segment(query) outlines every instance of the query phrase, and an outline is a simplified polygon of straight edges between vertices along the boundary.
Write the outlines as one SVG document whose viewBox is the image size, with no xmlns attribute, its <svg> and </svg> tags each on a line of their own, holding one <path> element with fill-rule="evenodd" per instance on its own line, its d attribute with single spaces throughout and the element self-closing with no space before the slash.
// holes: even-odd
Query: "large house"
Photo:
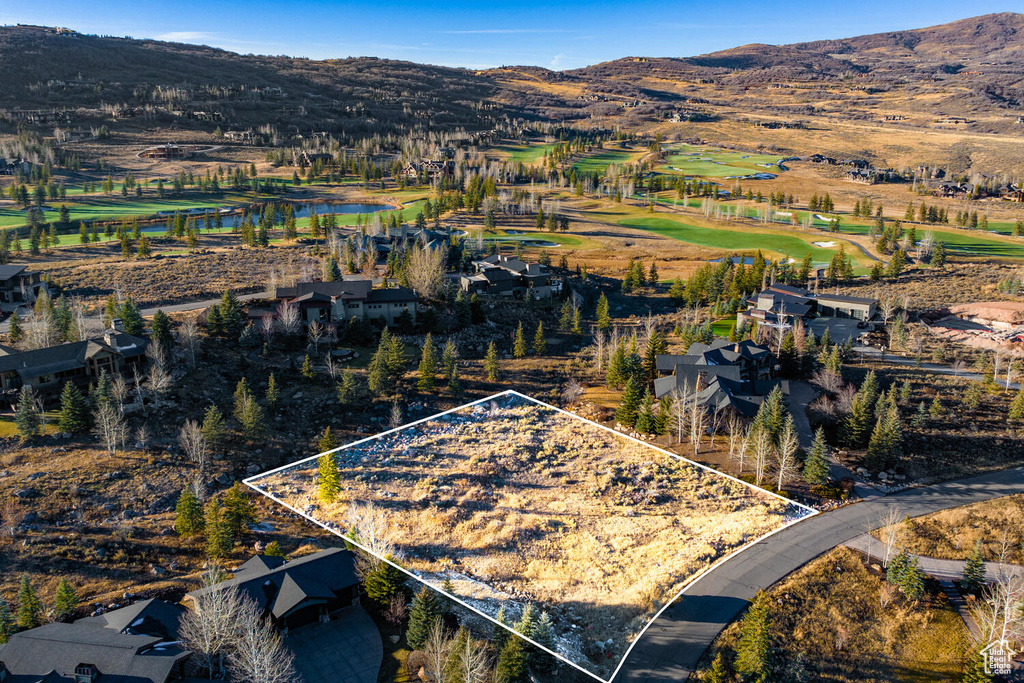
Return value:
<svg viewBox="0 0 1024 683">
<path fill-rule="evenodd" d="M 869 322 L 876 316 L 877 300 L 872 298 L 846 296 L 834 294 L 820 293 L 815 294 L 800 288 L 782 284 L 774 284 L 747 299 L 748 309 L 738 313 L 737 324 L 742 325 L 751 321 L 773 327 L 789 327 L 798 319 L 806 320 L 817 317 L 822 318 L 843 318 Z"/>
<path fill-rule="evenodd" d="M 192 654 L 177 642 L 177 621 L 183 611 L 179 606 L 157 600 L 149 600 L 99 616 L 80 619 L 73 623 L 53 623 L 14 634 L 6 644 L 0 646 L 0 681 L 7 683 L 91 683 L 107 680 L 112 683 L 164 683 L 186 679 L 186 663 Z"/>
<path fill-rule="evenodd" d="M 460 279 L 461 290 L 469 294 L 476 294 L 497 298 L 531 298 L 535 300 L 549 299 L 560 291 L 561 283 L 552 277 L 547 267 L 534 263 L 526 263 L 513 256 L 494 254 L 472 263 L 475 272 L 470 275 L 463 275 Z"/>
<path fill-rule="evenodd" d="M 363 320 L 383 319 L 389 327 L 398 324 L 403 314 L 408 314 L 414 324 L 417 316 L 417 296 L 413 291 L 403 287 L 373 289 L 371 280 L 358 278 L 327 282 L 316 281 L 298 283 L 293 287 L 278 288 L 275 293 L 275 299 L 299 307 L 303 322 L 336 323 L 350 321 L 353 317 Z"/>
<path fill-rule="evenodd" d="M 102 371 L 112 376 L 116 373 L 124 374 L 144 362 L 148 340 L 114 330 L 107 330 L 102 336 L 29 351 L 19 351 L 5 347 L 0 348 L 0 394 L 6 402 L 13 404 L 22 386 L 31 386 L 44 401 L 56 398 L 68 381 L 83 389 L 98 380 Z"/>
<path fill-rule="evenodd" d="M 14 306 L 5 306 L 6 309 L 13 309 L 20 305 L 32 304 L 42 291 L 48 291 L 47 284 L 42 280 L 40 272 L 28 270 L 26 266 L 12 265 L 0 265 L 0 307 L 7 303 Z"/>
<path fill-rule="evenodd" d="M 289 561 L 277 556 L 257 555 L 238 568 L 231 579 L 189 593 L 185 600 L 193 600 L 207 592 L 236 588 L 254 600 L 259 608 L 281 629 L 286 630 L 312 623 L 329 621 L 331 613 L 357 603 L 359 594 L 359 583 L 351 553 L 344 548 L 332 548 Z"/>
<path fill-rule="evenodd" d="M 685 386 L 695 392 L 698 403 L 710 410 L 732 409 L 740 415 L 748 417 L 756 413 L 765 396 L 781 383 L 772 378 L 777 368 L 776 359 L 767 346 L 756 344 L 748 339 L 737 343 L 717 338 L 712 344 L 693 343 L 684 355 L 659 355 L 656 359 L 657 370 L 664 375 L 654 380 L 655 396 L 659 399 Z M 788 383 L 782 381 L 783 391 L 788 391 Z"/>
</svg>

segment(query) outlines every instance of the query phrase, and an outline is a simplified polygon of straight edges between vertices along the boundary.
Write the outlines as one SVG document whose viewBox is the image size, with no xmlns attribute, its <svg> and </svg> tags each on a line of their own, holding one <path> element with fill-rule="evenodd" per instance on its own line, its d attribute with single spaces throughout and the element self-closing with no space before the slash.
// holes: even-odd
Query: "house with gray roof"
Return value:
<svg viewBox="0 0 1024 683">
<path fill-rule="evenodd" d="M 460 287 L 465 293 L 498 298 L 531 298 L 535 300 L 548 300 L 560 291 L 560 282 L 552 277 L 547 267 L 536 263 L 527 263 L 513 256 L 498 254 L 492 254 L 483 259 L 473 262 L 474 273 L 460 277 Z"/>
<path fill-rule="evenodd" d="M 15 265 L 0 265 L 0 306 L 5 310 L 13 310 L 19 306 L 33 304 L 41 293 L 48 290 L 47 283 L 42 280 L 41 272 L 28 270 L 27 266 Z"/>
<path fill-rule="evenodd" d="M 192 654 L 175 642 L 159 636 L 126 634 L 110 628 L 76 622 L 72 624 L 53 623 L 14 634 L 6 644 L 0 646 L 0 680 L 4 683 L 80 683 L 164 683 L 184 679 L 185 663 Z"/>
<path fill-rule="evenodd" d="M 351 553 L 344 548 L 332 548 L 288 561 L 276 556 L 257 555 L 239 567 L 232 578 L 212 586 L 202 588 L 188 594 L 186 600 L 192 600 L 210 591 L 236 588 L 253 599 L 261 610 L 281 628 L 285 630 L 320 621 L 329 621 L 331 613 L 357 603 L 359 594 L 359 583 Z"/>
</svg>

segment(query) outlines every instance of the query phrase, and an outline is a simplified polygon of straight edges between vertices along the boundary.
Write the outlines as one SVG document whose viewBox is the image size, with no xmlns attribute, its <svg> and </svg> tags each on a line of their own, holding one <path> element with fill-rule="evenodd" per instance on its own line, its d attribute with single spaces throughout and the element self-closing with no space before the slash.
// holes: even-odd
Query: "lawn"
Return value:
<svg viewBox="0 0 1024 683">
<path fill-rule="evenodd" d="M 735 314 L 728 317 L 717 320 L 712 323 L 712 330 L 715 335 L 721 337 L 728 337 L 736 325 L 737 317 Z"/>
<path fill-rule="evenodd" d="M 435 589 L 447 585 L 449 593 L 482 615 L 494 619 L 502 606 L 513 622 L 528 603 L 550 612 L 559 636 L 557 650 L 565 661 L 606 680 L 631 642 L 652 617 L 692 579 L 717 560 L 812 511 L 711 470 L 513 392 L 508 392 L 250 479 L 250 485 L 338 534 L 351 529 L 355 543 L 381 558 L 391 554 L 402 568 Z M 318 468 L 334 466 L 341 479 L 336 501 L 322 502 L 317 491 Z M 611 643 L 597 652 L 592 646 L 595 639 Z"/>
<path fill-rule="evenodd" d="M 573 168 L 579 173 L 593 174 L 596 170 L 599 174 L 604 174 L 607 168 L 611 165 L 616 164 L 621 165 L 635 163 L 643 154 L 643 152 L 635 152 L 611 150 L 606 150 L 594 155 L 583 158 L 573 164 Z"/>
<path fill-rule="evenodd" d="M 753 229 L 743 230 L 701 227 L 685 224 L 673 219 L 657 217 L 623 218 L 617 222 L 621 225 L 651 232 L 670 238 L 700 246 L 739 252 L 760 250 L 767 254 L 779 254 L 800 261 L 809 253 L 814 262 L 829 262 L 836 250 L 827 248 L 815 247 L 808 241 L 802 238 L 777 232 L 760 232 Z M 855 248 L 847 248 L 846 252 L 857 263 L 864 257 Z"/>
<path fill-rule="evenodd" d="M 779 155 L 765 155 L 696 147 L 688 145 L 680 145 L 669 148 L 664 163 L 658 170 L 665 173 L 690 176 L 719 178 L 750 175 L 756 173 L 770 173 L 777 174 L 783 171 L 778 164 L 780 160 Z"/>
<path fill-rule="evenodd" d="M 555 147 L 555 143 L 533 143 L 535 144 L 517 145 L 510 144 L 492 147 L 487 151 L 496 151 L 505 154 L 508 162 L 515 163 L 522 163 L 528 165 L 532 165 L 538 163 L 546 153 L 548 153 Z"/>
</svg>

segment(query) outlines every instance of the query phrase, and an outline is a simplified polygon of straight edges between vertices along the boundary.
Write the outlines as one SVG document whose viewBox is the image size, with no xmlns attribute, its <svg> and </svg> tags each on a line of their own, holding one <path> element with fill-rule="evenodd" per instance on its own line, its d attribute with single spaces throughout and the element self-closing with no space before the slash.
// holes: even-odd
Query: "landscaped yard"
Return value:
<svg viewBox="0 0 1024 683">
<path fill-rule="evenodd" d="M 493 619 L 502 606 L 513 623 L 527 603 L 550 612 L 559 636 L 558 651 L 565 660 L 600 677 L 609 678 L 631 642 L 655 614 L 691 580 L 716 561 L 811 511 L 788 501 L 511 391 L 427 420 L 251 479 L 247 483 L 338 534 L 352 531 L 357 544 L 380 556 L 391 554 L 401 566 L 435 589 L 444 586 L 471 608 Z M 318 471 L 322 458 L 332 458 L 342 478 L 337 500 L 327 503 L 319 498 Z"/>
</svg>

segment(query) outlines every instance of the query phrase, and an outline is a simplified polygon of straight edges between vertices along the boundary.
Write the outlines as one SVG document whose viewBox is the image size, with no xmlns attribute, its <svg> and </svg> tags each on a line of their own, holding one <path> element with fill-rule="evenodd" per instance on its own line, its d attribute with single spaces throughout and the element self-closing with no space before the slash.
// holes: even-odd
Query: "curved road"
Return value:
<svg viewBox="0 0 1024 683">
<path fill-rule="evenodd" d="M 614 679 L 614 683 L 659 683 L 685 681 L 696 666 L 701 656 L 717 636 L 751 600 L 758 590 L 769 587 L 819 555 L 878 526 L 887 509 L 894 506 L 911 517 L 1024 491 L 1024 466 L 906 490 L 886 497 L 875 497 L 806 519 L 741 552 L 691 584 L 686 593 L 656 620 L 636 644 Z"/>
</svg>

